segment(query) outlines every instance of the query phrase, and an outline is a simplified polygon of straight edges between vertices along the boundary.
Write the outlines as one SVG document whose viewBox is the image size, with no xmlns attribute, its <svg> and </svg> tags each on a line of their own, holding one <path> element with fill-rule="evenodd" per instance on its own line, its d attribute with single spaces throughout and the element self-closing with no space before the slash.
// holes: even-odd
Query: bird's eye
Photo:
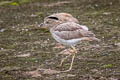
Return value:
<svg viewBox="0 0 120 80">
<path fill-rule="evenodd" d="M 53 16 L 49 17 L 48 18 L 56 20 L 60 20 L 56 17 L 51 17 Z"/>
</svg>

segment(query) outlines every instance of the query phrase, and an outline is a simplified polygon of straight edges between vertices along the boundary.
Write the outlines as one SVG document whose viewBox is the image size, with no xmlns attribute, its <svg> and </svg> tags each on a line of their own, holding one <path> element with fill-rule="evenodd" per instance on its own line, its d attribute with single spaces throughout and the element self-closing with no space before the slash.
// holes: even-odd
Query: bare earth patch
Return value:
<svg viewBox="0 0 120 80">
<path fill-rule="evenodd" d="M 15 57 L 28 57 L 32 54 L 28 53 L 26 54 L 15 55 L 17 56 Z"/>
<path fill-rule="evenodd" d="M 59 1 L 59 2 L 48 4 L 44 5 L 45 7 L 49 7 L 60 6 L 66 4 L 71 3 L 71 1 Z"/>
</svg>

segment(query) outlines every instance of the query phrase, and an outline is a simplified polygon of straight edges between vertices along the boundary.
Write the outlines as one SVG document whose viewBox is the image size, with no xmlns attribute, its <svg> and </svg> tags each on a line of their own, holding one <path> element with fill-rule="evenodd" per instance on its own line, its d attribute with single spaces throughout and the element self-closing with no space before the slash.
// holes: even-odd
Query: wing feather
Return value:
<svg viewBox="0 0 120 80">
<path fill-rule="evenodd" d="M 67 40 L 80 38 L 87 37 L 95 37 L 95 36 L 92 32 L 87 30 L 88 29 L 85 29 L 78 24 L 73 22 L 66 22 L 68 23 L 64 23 L 57 26 L 53 28 L 54 30 L 53 29 L 54 34 L 55 34 L 61 38 Z"/>
</svg>

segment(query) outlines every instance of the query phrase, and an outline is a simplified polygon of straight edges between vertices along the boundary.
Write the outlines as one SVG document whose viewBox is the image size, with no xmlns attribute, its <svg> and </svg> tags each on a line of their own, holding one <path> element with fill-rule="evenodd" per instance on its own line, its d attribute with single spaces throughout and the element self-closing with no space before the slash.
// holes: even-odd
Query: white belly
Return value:
<svg viewBox="0 0 120 80">
<path fill-rule="evenodd" d="M 54 39 L 58 42 L 64 45 L 69 46 L 74 46 L 79 42 L 83 39 L 81 38 L 74 39 L 66 40 L 62 39 L 58 36 L 53 33 L 51 33 Z"/>
</svg>

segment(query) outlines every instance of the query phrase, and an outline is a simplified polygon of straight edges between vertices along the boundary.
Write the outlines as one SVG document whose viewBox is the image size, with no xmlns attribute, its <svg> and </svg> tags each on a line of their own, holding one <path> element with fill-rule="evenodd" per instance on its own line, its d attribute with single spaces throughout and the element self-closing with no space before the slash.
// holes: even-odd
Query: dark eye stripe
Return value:
<svg viewBox="0 0 120 80">
<path fill-rule="evenodd" d="M 57 17 L 47 17 L 51 19 L 59 20 Z"/>
</svg>

